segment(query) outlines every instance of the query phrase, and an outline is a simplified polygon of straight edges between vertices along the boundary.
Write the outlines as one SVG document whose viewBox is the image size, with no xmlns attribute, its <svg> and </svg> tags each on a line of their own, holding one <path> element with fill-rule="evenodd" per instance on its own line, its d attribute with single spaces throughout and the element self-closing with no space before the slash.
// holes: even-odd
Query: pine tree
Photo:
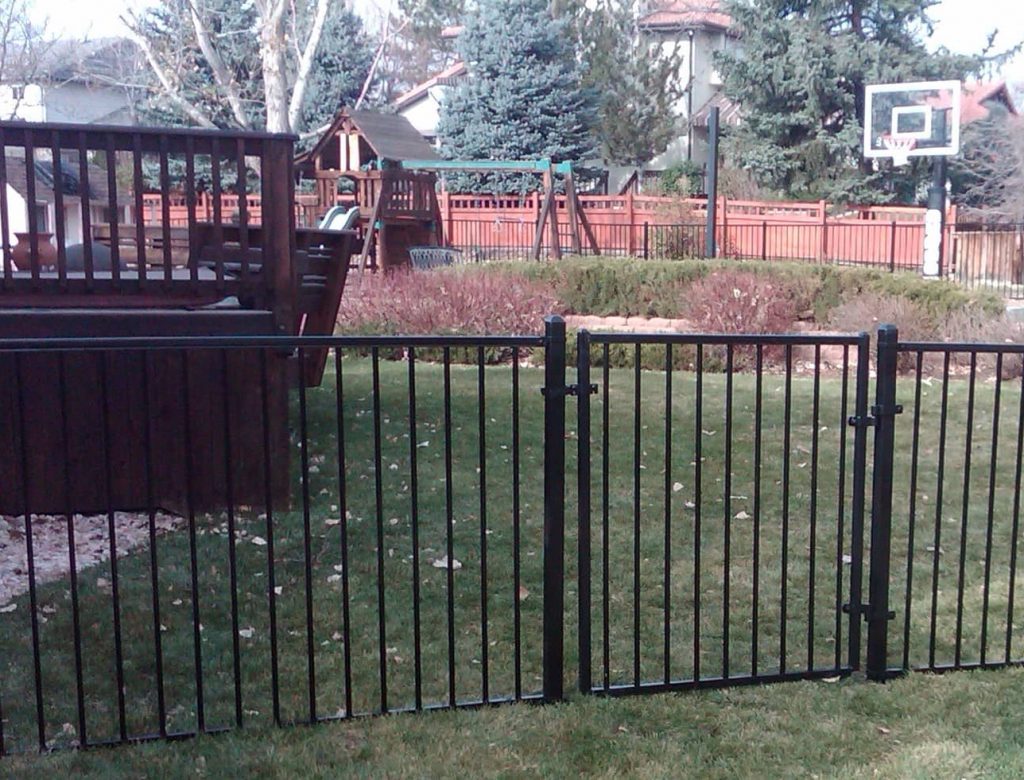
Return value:
<svg viewBox="0 0 1024 780">
<path fill-rule="evenodd" d="M 645 4 L 637 0 L 576 0 L 568 4 L 585 70 L 585 82 L 599 94 L 599 113 L 596 131 L 602 158 L 607 162 L 623 165 L 642 165 L 665 150 L 670 142 L 681 133 L 675 106 L 686 90 L 681 68 L 684 47 L 665 47 L 662 41 L 647 37 L 637 26 Z"/>
<path fill-rule="evenodd" d="M 553 18 L 546 0 L 483 0 L 466 16 L 458 47 L 470 75 L 449 93 L 443 105 L 439 129 L 443 151 L 448 158 L 483 160 L 516 160 L 548 157 L 555 161 L 581 162 L 595 153 L 596 94 L 582 84 L 583 70 L 575 55 L 566 18 Z M 474 191 L 525 192 L 537 187 L 535 175 L 496 175 L 448 178 L 449 187 Z"/>
<path fill-rule="evenodd" d="M 760 184 L 793 197 L 825 198 L 838 202 L 914 201 L 929 171 L 928 162 L 917 160 L 907 167 L 894 169 L 887 162 L 877 167 L 862 158 L 863 98 L 865 84 L 965 77 L 981 70 L 987 59 L 954 55 L 946 51 L 928 52 L 922 38 L 931 25 L 928 12 L 935 0 L 727 0 L 724 7 L 733 18 L 742 40 L 741 49 L 719 53 L 716 59 L 727 96 L 742 105 L 743 124 L 731 132 L 725 148 L 733 161 L 750 171 Z"/>
</svg>

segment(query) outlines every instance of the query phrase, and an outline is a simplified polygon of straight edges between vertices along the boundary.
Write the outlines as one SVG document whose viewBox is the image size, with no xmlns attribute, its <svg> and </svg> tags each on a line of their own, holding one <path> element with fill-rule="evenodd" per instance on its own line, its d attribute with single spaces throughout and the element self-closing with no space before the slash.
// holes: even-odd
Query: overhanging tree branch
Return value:
<svg viewBox="0 0 1024 780">
<path fill-rule="evenodd" d="M 169 99 L 190 118 L 202 127 L 211 128 L 216 128 L 216 124 L 193 103 L 185 99 L 181 93 L 181 83 L 174 74 L 167 70 L 160 61 L 147 38 L 142 34 L 138 20 L 132 12 L 119 17 L 142 52 L 150 68 L 158 80 L 164 92 Z"/>
<path fill-rule="evenodd" d="M 198 45 L 209 65 L 217 84 L 224 92 L 233 116 L 240 127 L 251 130 L 251 124 L 245 112 L 236 82 L 228 70 L 211 38 L 210 33 L 200 14 L 195 0 L 189 0 L 189 7 L 192 24 L 195 31 Z"/>
<path fill-rule="evenodd" d="M 329 4 L 328 0 L 317 0 L 317 4 L 314 19 L 305 48 L 302 52 L 295 77 L 288 109 L 288 121 L 290 128 L 294 131 L 298 129 L 304 99 L 311 69 L 323 30 L 327 15 Z"/>
</svg>

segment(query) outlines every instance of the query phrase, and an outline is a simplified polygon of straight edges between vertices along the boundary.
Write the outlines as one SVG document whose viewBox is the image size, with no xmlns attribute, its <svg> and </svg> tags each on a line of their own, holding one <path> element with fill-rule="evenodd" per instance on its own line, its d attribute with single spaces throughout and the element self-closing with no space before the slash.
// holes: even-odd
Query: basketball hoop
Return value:
<svg viewBox="0 0 1024 780">
<path fill-rule="evenodd" d="M 882 142 L 886 150 L 890 153 L 894 166 L 899 167 L 907 165 L 909 162 L 910 153 L 914 149 L 917 139 L 905 137 L 894 137 L 890 135 L 883 135 Z"/>
</svg>

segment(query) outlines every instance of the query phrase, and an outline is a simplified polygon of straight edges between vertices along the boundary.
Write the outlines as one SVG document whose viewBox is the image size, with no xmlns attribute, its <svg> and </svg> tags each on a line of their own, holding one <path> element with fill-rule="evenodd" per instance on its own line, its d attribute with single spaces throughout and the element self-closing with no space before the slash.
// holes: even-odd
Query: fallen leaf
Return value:
<svg viewBox="0 0 1024 780">
<path fill-rule="evenodd" d="M 676 482 L 672 485 L 673 492 L 678 492 L 683 489 L 683 487 L 682 483 Z"/>
<path fill-rule="evenodd" d="M 823 678 L 823 682 L 828 683 L 836 683 L 841 680 L 841 676 L 836 676 L 830 677 Z"/>
<path fill-rule="evenodd" d="M 340 518 L 330 518 L 325 521 L 325 526 L 336 526 L 340 524 Z"/>
<path fill-rule="evenodd" d="M 529 595 L 529 590 L 524 586 L 520 584 L 518 591 L 518 597 L 519 601 L 523 601 L 527 599 Z"/>
<path fill-rule="evenodd" d="M 877 729 L 881 735 L 887 735 L 891 734 L 891 729 L 888 728 L 883 726 L 878 726 Z"/>
<path fill-rule="evenodd" d="M 258 536 L 254 536 L 251 540 L 252 543 L 257 546 L 266 546 L 267 544 L 266 540 Z"/>
<path fill-rule="evenodd" d="M 10 613 L 16 610 L 17 606 L 16 603 L 13 602 L 0 608 L 0 613 Z"/>
<path fill-rule="evenodd" d="M 253 637 L 255 632 L 254 628 L 250 626 L 249 628 L 239 629 L 238 634 L 243 638 L 250 639 Z"/>
<path fill-rule="evenodd" d="M 443 556 L 442 558 L 436 559 L 432 562 L 432 567 L 440 569 L 449 569 L 449 564 L 447 556 Z M 452 571 L 456 571 L 462 568 L 461 562 L 453 558 L 450 567 Z"/>
<path fill-rule="evenodd" d="M 741 511 L 737 513 L 734 517 L 734 519 L 741 520 L 745 520 L 750 519 L 751 516 L 745 511 Z"/>
</svg>

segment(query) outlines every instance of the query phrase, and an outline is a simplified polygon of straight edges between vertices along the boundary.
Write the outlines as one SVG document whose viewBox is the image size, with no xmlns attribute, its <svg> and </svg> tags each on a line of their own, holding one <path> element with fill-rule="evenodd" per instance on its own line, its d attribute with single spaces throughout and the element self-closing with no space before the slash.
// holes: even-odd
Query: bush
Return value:
<svg viewBox="0 0 1024 780">
<path fill-rule="evenodd" d="M 438 335 L 535 334 L 543 330 L 543 317 L 559 310 L 557 300 L 544 283 L 507 273 L 464 273 L 448 270 L 429 271 L 401 271 L 364 277 L 360 283 L 350 284 L 345 291 L 339 310 L 337 332 L 350 334 L 417 335 Z M 510 349 L 488 352 L 488 362 L 503 362 L 509 357 Z"/>
</svg>

